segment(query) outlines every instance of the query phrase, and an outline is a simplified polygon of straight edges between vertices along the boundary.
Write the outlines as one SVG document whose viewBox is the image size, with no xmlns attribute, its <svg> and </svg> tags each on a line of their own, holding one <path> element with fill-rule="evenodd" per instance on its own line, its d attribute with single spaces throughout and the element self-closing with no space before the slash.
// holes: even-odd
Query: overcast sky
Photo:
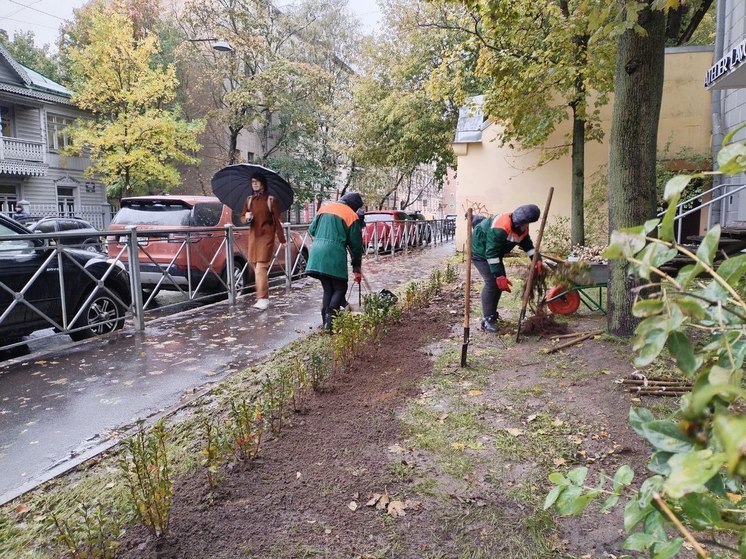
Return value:
<svg viewBox="0 0 746 559">
<path fill-rule="evenodd" d="M 48 43 L 54 48 L 58 34 L 59 25 L 72 17 L 73 9 L 82 6 L 88 0 L 0 0 L 0 29 L 5 29 L 11 39 L 16 31 L 34 31 L 37 47 Z M 380 12 L 375 0 L 348 0 L 350 9 L 362 22 L 366 32 L 371 33 L 377 29 Z M 280 0 L 276 5 L 280 8 L 288 0 Z"/>
</svg>

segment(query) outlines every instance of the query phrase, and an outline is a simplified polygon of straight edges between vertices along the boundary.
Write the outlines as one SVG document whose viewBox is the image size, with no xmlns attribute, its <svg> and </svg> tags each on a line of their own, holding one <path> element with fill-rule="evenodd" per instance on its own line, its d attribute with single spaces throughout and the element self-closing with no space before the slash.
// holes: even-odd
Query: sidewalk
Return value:
<svg viewBox="0 0 746 559">
<path fill-rule="evenodd" d="M 0 505 L 116 444 L 120 436 L 138 420 L 156 417 L 183 405 L 233 372 L 245 368 L 320 326 L 320 283 L 310 278 L 294 284 L 287 294 L 283 288 L 272 290 L 270 309 L 264 314 L 252 308 L 253 297 L 240 298 L 234 308 L 222 302 L 147 323 L 144 333 L 125 329 L 107 338 L 53 349 L 48 353 L 0 364 L 0 478 Z M 435 268 L 444 268 L 444 260 L 456 251 L 453 241 L 403 255 L 365 258 L 363 270 L 374 292 L 384 288 L 394 290 L 407 282 L 427 277 Z M 357 303 L 355 292 L 349 299 Z"/>
</svg>

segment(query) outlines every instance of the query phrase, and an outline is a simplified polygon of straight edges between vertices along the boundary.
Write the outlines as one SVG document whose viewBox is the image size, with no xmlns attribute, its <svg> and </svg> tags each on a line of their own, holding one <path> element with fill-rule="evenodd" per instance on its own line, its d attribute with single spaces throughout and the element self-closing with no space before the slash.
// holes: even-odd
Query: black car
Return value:
<svg viewBox="0 0 746 559">
<path fill-rule="evenodd" d="M 129 278 L 123 265 L 95 252 L 68 247 L 52 246 L 45 240 L 34 238 L 29 230 L 15 220 L 0 214 L 0 346 L 14 344 L 33 331 L 51 327 L 59 331 L 66 330 L 75 341 L 111 332 L 123 326 L 126 312 L 131 303 Z"/>
<path fill-rule="evenodd" d="M 84 249 L 102 251 L 103 249 L 99 231 L 88 222 L 80 218 L 72 217 L 45 217 L 26 225 L 31 232 L 42 233 L 60 233 L 60 236 L 55 238 L 56 241 L 66 245 L 77 246 Z"/>
<path fill-rule="evenodd" d="M 429 244 L 432 240 L 432 230 L 429 224 L 420 224 L 417 229 L 417 233 L 419 240 L 420 244 Z M 418 211 L 408 213 L 408 217 L 413 220 L 420 221 L 428 221 L 426 217 Z"/>
<path fill-rule="evenodd" d="M 445 216 L 444 223 L 444 233 L 448 235 L 454 235 L 456 230 L 456 214 L 450 214 Z"/>
</svg>

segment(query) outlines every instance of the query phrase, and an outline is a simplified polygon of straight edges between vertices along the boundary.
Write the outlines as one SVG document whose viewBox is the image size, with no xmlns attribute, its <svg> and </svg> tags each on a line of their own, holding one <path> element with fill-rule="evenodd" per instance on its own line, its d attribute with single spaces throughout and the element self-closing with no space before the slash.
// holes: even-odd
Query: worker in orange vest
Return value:
<svg viewBox="0 0 746 559">
<path fill-rule="evenodd" d="M 541 210 L 533 204 L 519 206 L 512 212 L 485 219 L 474 226 L 472 237 L 472 262 L 484 280 L 484 284 L 481 294 L 482 315 L 481 329 L 488 332 L 498 332 L 497 323 L 500 319 L 497 308 L 502 292 L 510 293 L 512 284 L 506 275 L 503 258 L 507 254 L 518 244 L 530 258 L 535 252 L 534 246 L 529 234 L 529 224 L 538 221 Z M 542 262 L 538 255 L 536 265 L 537 276 L 542 274 Z"/>
</svg>

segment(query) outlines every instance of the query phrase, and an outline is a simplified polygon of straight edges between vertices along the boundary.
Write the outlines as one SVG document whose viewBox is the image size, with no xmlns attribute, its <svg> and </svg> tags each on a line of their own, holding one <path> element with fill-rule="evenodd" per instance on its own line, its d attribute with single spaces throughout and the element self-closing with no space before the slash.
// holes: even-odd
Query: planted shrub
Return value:
<svg viewBox="0 0 746 559">
<path fill-rule="evenodd" d="M 224 445 L 222 433 L 221 435 L 218 423 L 211 416 L 205 415 L 199 418 L 199 429 L 201 433 L 203 444 L 201 451 L 201 456 L 200 465 L 205 468 L 205 472 L 207 477 L 209 486 L 213 488 L 217 486 L 218 482 L 217 474 L 223 454 L 222 449 Z"/>
<path fill-rule="evenodd" d="M 228 417 L 226 421 L 226 442 L 233 456 L 240 461 L 246 461 L 253 460 L 258 455 L 264 431 L 264 411 L 263 404 L 258 401 L 249 401 L 244 399 L 230 401 Z"/>
<path fill-rule="evenodd" d="M 173 496 L 170 466 L 166 449 L 167 433 L 163 420 L 160 420 L 148 431 L 142 425 L 136 434 L 123 442 L 123 450 L 118 463 L 123 474 L 125 485 L 128 491 L 129 503 L 135 514 L 154 537 L 168 536 L 169 519 Z"/>
<path fill-rule="evenodd" d="M 90 506 L 86 506 L 83 502 L 78 502 L 76 507 L 70 515 L 65 517 L 53 510 L 49 514 L 49 522 L 53 527 L 55 531 L 54 541 L 62 553 L 74 559 L 110 559 L 114 557 L 119 546 L 119 539 L 123 533 L 120 511 L 116 511 L 97 502 Z"/>
<path fill-rule="evenodd" d="M 303 357 L 303 362 L 307 377 L 311 387 L 314 391 L 319 390 L 326 378 L 331 374 L 332 360 L 332 353 L 330 347 L 325 345 L 325 346 L 313 348 Z"/>
</svg>

